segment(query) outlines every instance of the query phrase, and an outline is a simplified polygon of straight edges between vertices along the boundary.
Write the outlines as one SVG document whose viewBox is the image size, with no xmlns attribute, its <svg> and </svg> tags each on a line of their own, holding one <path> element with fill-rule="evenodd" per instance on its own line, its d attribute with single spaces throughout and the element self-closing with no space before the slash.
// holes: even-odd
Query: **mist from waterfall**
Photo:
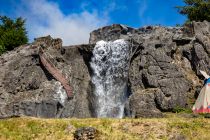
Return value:
<svg viewBox="0 0 210 140">
<path fill-rule="evenodd" d="M 94 86 L 94 93 L 95 97 L 94 104 L 96 111 L 97 117 L 105 117 L 122 118 L 124 114 L 124 107 L 126 100 L 127 87 L 127 83 L 129 64 L 128 66 L 129 60 L 129 46 L 127 42 L 122 39 L 120 39 L 113 42 L 109 42 L 101 41 L 97 42 L 95 47 L 93 51 L 93 56 L 90 64 L 93 71 L 92 80 L 92 82 Z"/>
</svg>

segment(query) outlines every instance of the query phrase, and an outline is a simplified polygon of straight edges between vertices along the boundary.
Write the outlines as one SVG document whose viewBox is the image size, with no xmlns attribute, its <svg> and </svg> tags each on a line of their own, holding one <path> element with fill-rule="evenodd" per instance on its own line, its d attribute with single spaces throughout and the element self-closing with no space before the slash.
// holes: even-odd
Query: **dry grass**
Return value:
<svg viewBox="0 0 210 140">
<path fill-rule="evenodd" d="M 200 139 L 204 140 L 210 139 L 210 132 L 209 134 L 210 126 L 210 119 L 206 119 L 202 117 L 196 118 L 190 118 L 182 117 L 179 115 L 171 114 L 164 118 L 156 118 L 148 119 L 144 118 L 136 119 L 75 119 L 77 118 L 69 119 L 45 119 L 24 117 L 22 118 L 15 118 L 0 120 L 0 139 L 3 140 L 9 139 L 12 140 L 31 140 L 29 139 L 38 140 L 73 140 L 73 134 L 76 129 L 77 128 L 85 126 L 91 126 L 96 128 L 100 133 L 98 139 L 111 140 L 131 140 L 148 139 L 146 140 L 155 139 L 165 139 L 163 140 L 172 139 L 178 139 L 176 138 L 185 139 L 190 139 L 195 140 Z"/>
</svg>

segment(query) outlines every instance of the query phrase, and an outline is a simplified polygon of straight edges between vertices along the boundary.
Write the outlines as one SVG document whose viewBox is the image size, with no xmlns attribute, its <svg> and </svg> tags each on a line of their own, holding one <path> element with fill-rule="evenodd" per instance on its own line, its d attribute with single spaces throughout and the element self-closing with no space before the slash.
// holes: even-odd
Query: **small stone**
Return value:
<svg viewBox="0 0 210 140">
<path fill-rule="evenodd" d="M 98 134 L 98 130 L 92 127 L 81 127 L 83 128 L 79 128 L 75 131 L 74 136 L 74 140 L 93 140 L 97 138 Z"/>
</svg>

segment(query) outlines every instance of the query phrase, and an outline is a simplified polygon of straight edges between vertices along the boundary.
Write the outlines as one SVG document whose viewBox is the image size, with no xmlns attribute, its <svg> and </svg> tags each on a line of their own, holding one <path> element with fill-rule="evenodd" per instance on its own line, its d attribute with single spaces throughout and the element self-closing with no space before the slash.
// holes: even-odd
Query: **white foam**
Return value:
<svg viewBox="0 0 210 140">
<path fill-rule="evenodd" d="M 96 97 L 96 99 L 95 103 L 96 107 L 97 117 L 113 117 L 122 118 L 124 113 L 124 106 L 126 98 L 125 95 L 127 91 L 127 86 L 129 55 L 129 46 L 127 42 L 122 39 L 120 39 L 113 42 L 109 42 L 101 41 L 97 42 L 95 47 L 93 51 L 93 56 L 90 63 L 91 67 L 92 68 L 94 73 L 92 77 L 92 82 L 95 86 L 95 90 L 94 93 Z"/>
<path fill-rule="evenodd" d="M 55 84 L 55 90 L 56 94 L 54 94 L 54 98 L 60 102 L 62 106 L 63 105 L 64 105 L 66 100 L 67 100 L 68 97 L 67 96 L 66 92 L 63 87 L 59 81 L 56 81 Z"/>
</svg>

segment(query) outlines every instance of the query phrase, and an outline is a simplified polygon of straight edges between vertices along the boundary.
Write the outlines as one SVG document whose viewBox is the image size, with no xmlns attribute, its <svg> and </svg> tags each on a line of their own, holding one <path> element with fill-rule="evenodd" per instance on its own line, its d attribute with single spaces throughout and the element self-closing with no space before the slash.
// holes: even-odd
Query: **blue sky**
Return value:
<svg viewBox="0 0 210 140">
<path fill-rule="evenodd" d="M 185 16 L 180 15 L 175 7 L 176 6 L 182 6 L 184 5 L 183 0 L 113 0 L 115 1 L 107 0 L 101 0 L 100 3 L 96 0 L 75 0 L 73 1 L 71 0 L 67 3 L 64 2 L 67 0 L 59 0 L 59 4 L 64 13 L 66 14 L 74 12 L 81 12 L 84 8 L 89 11 L 92 11 L 96 9 L 98 10 L 99 14 L 103 16 L 104 11 L 107 11 L 109 15 L 108 15 L 110 19 L 110 23 L 119 23 L 128 25 L 133 27 L 137 27 L 145 25 L 153 24 L 159 24 L 167 26 L 174 26 L 177 24 L 181 24 L 186 20 Z"/>
<path fill-rule="evenodd" d="M 186 17 L 179 14 L 174 6 L 180 6 L 184 5 L 183 0 L 0 0 L 0 15 L 6 15 L 13 18 L 21 16 L 27 19 L 26 26 L 28 31 L 28 35 L 31 41 L 32 41 L 34 37 L 42 36 L 50 34 L 54 37 L 59 37 L 63 39 L 64 45 L 87 43 L 89 36 L 89 32 L 100 27 L 116 23 L 125 24 L 129 26 L 137 28 L 142 26 L 149 25 L 176 26 L 174 25 L 178 24 L 182 24 L 186 19 Z"/>
</svg>

